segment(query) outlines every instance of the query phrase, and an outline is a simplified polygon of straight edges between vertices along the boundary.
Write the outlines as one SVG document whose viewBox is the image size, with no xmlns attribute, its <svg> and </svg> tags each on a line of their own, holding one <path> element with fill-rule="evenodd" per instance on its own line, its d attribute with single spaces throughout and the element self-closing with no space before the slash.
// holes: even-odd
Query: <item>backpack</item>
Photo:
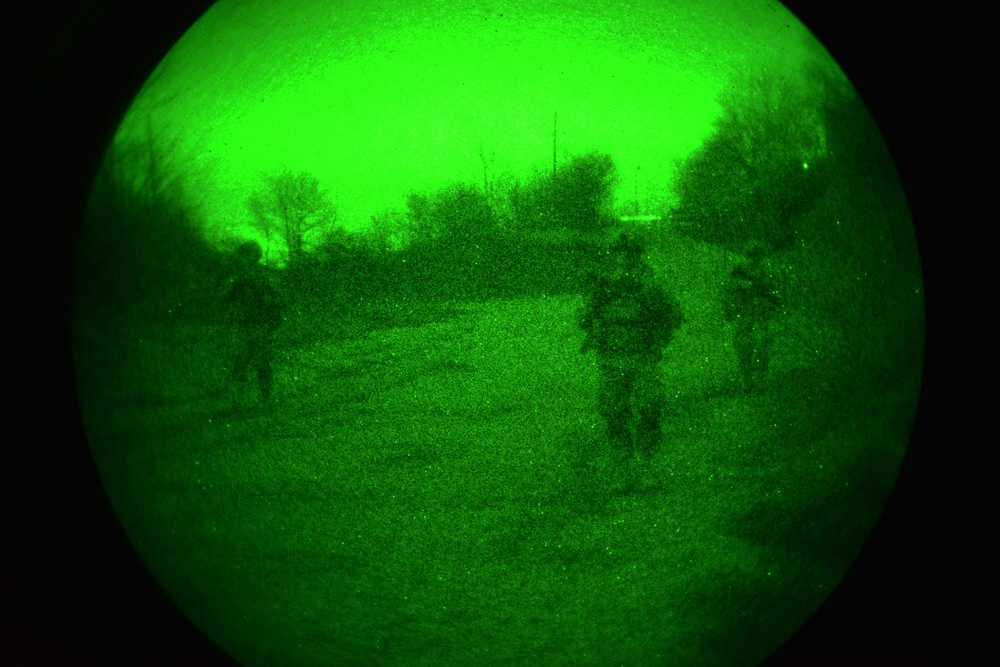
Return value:
<svg viewBox="0 0 1000 667">
<path fill-rule="evenodd" d="M 240 324 L 248 326 L 259 326 L 271 331 L 277 328 L 282 322 L 281 311 L 276 292 L 263 276 L 241 276 L 233 281 L 229 295 L 229 300 L 235 304 L 235 317 Z"/>
</svg>

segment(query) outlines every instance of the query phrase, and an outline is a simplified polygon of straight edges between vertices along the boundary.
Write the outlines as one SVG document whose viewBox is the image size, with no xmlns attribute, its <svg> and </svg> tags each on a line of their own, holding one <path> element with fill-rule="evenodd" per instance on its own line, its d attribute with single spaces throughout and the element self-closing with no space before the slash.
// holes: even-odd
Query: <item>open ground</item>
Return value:
<svg viewBox="0 0 1000 667">
<path fill-rule="evenodd" d="M 562 295 L 487 301 L 395 304 L 380 317 L 302 315 L 287 322 L 280 336 L 274 411 L 257 409 L 252 395 L 235 395 L 227 384 L 224 328 L 196 324 L 100 325 L 102 341 L 87 358 L 101 376 L 81 371 L 81 400 L 93 452 L 113 504 L 142 557 L 184 611 L 210 636 L 245 664 L 469 665 L 754 664 L 782 643 L 829 594 L 863 544 L 889 492 L 904 454 L 916 377 L 901 374 L 873 385 L 835 355 L 836 324 L 789 314 L 779 320 L 768 390 L 761 396 L 739 392 L 729 330 L 697 308 L 707 295 L 682 293 L 688 319 L 664 355 L 661 370 L 668 393 L 662 450 L 644 471 L 639 489 L 625 493 L 611 471 L 596 404 L 597 372 L 593 357 L 581 355 L 576 315 L 582 296 Z"/>
</svg>

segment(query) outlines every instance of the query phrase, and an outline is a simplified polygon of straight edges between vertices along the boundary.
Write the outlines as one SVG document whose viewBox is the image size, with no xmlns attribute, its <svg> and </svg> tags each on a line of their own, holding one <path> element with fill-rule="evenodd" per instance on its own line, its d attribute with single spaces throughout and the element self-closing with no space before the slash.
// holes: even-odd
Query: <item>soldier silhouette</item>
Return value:
<svg viewBox="0 0 1000 667">
<path fill-rule="evenodd" d="M 769 323 L 782 305 L 776 285 L 764 266 L 765 247 L 757 242 L 751 242 L 746 251 L 746 261 L 737 265 L 733 270 L 724 288 L 724 315 L 726 320 L 734 323 L 734 349 L 736 353 L 743 389 L 748 393 L 763 391 L 768 367 L 773 336 Z"/>
<path fill-rule="evenodd" d="M 234 348 L 230 369 L 236 391 L 241 392 L 247 384 L 251 370 L 255 373 L 260 395 L 265 405 L 269 403 L 273 386 L 273 371 L 274 335 L 283 320 L 277 292 L 269 282 L 266 268 L 261 265 L 262 251 L 258 243 L 249 240 L 236 249 L 236 273 L 231 282 L 225 298 L 230 306 Z"/>
<path fill-rule="evenodd" d="M 580 319 L 580 326 L 586 333 L 581 352 L 595 351 L 600 375 L 598 405 L 617 465 L 631 470 L 636 459 L 649 461 L 660 446 L 662 413 L 665 402 L 665 393 L 659 373 L 662 351 L 682 322 L 680 308 L 652 279 L 652 270 L 643 260 L 643 246 L 623 233 L 609 249 L 606 266 L 594 279 L 587 303 Z"/>
</svg>

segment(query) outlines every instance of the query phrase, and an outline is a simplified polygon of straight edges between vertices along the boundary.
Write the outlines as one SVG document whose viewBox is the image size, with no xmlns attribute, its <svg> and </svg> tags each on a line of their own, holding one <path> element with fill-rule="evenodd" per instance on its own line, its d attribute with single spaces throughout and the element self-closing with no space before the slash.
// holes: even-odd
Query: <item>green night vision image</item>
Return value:
<svg viewBox="0 0 1000 667">
<path fill-rule="evenodd" d="M 905 455 L 922 379 L 924 320 L 921 270 L 915 235 L 898 175 L 874 121 L 834 59 L 785 7 L 767 0 L 636 0 L 627 7 L 595 1 L 322 0 L 222 1 L 211 7 L 160 62 L 123 117 L 93 184 L 80 238 L 73 318 L 77 387 L 88 440 L 108 496 L 137 553 L 180 610 L 233 658 L 245 665 L 755 665 L 784 643 L 835 589 L 875 527 Z"/>
</svg>

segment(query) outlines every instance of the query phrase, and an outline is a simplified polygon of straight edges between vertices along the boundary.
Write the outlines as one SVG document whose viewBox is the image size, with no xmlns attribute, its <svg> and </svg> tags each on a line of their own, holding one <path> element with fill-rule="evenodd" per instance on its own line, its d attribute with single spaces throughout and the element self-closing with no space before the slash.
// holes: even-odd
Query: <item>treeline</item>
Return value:
<svg viewBox="0 0 1000 667">
<path fill-rule="evenodd" d="M 275 276 L 289 300 L 347 307 L 360 301 L 436 298 L 472 299 L 579 291 L 598 260 L 594 242 L 617 221 L 612 210 L 616 171 L 609 155 L 593 152 L 567 159 L 554 172 L 537 170 L 522 181 L 509 176 L 476 184 L 456 182 L 433 192 L 409 193 L 403 211 L 384 211 L 372 217 L 369 228 L 349 233 L 342 225 L 335 205 L 314 175 L 287 170 L 264 176 L 245 201 L 246 211 Z M 153 320 L 217 320 L 222 313 L 218 301 L 231 265 L 232 250 L 243 237 L 231 232 L 211 241 L 205 231 L 211 229 L 187 188 L 192 180 L 171 158 L 169 147 L 148 128 L 146 135 L 113 142 L 97 175 L 81 228 L 76 281 L 76 305 L 83 310 L 111 309 Z"/>
<path fill-rule="evenodd" d="M 595 243 L 617 221 L 611 208 L 617 174 L 611 157 L 596 151 L 567 160 L 554 173 L 537 171 L 522 182 L 508 176 L 492 184 L 454 183 L 431 193 L 409 193 L 404 211 L 386 211 L 373 216 L 369 229 L 350 233 L 338 224 L 336 209 L 313 175 L 284 172 L 266 177 L 260 189 L 249 200 L 257 229 L 265 240 L 265 252 L 279 261 L 290 293 L 307 299 L 346 302 L 357 299 L 398 298 L 434 298 L 483 299 L 546 293 L 564 293 L 579 290 L 598 260 Z"/>
<path fill-rule="evenodd" d="M 791 278 L 786 287 L 786 308 L 835 321 L 847 340 L 854 342 L 853 364 L 869 369 L 887 364 L 899 368 L 917 368 L 923 346 L 919 259 L 903 190 L 878 128 L 846 78 L 824 55 L 805 68 L 802 78 L 752 77 L 737 80 L 721 95 L 722 112 L 704 143 L 680 163 L 673 190 L 679 202 L 670 213 L 676 229 L 694 239 L 741 254 L 752 241 L 764 246 L 771 262 Z"/>
<path fill-rule="evenodd" d="M 231 260 L 228 251 L 206 239 L 201 214 L 188 195 L 184 170 L 170 160 L 170 154 L 148 126 L 144 137 L 115 141 L 105 155 L 96 176 L 80 227 L 77 257 L 74 301 L 77 317 L 92 313 L 116 313 L 143 318 L 202 318 L 212 313 L 211 296 L 220 276 L 224 275 Z"/>
<path fill-rule="evenodd" d="M 920 311 L 920 268 L 902 191 L 876 127 L 851 87 L 837 71 L 815 69 L 806 80 L 761 78 L 727 89 L 720 101 L 724 109 L 706 142 L 679 165 L 673 188 L 677 203 L 647 230 L 657 234 L 675 231 L 739 255 L 754 240 L 791 276 L 787 306 L 833 317 L 854 339 L 869 338 L 873 355 L 884 359 Z M 562 160 L 556 169 L 540 169 L 520 180 L 511 176 L 450 184 L 435 191 L 409 193 L 403 209 L 378 212 L 365 230 L 347 232 L 334 204 L 314 175 L 284 171 L 264 176 L 241 203 L 286 294 L 294 301 L 349 308 L 363 301 L 433 298 L 484 299 L 580 291 L 601 257 L 598 248 L 609 230 L 623 225 L 612 209 L 617 173 L 612 157 L 595 151 Z M 234 246 L 247 232 L 232 230 L 209 242 L 205 230 L 211 228 L 184 187 L 195 180 L 171 159 L 170 146 L 149 127 L 113 144 L 96 179 L 81 231 L 77 286 L 79 306 L 123 308 L 157 318 L 217 318 L 219 289 L 229 269 L 227 243 Z M 869 332 L 887 304 L 897 304 L 896 338 L 876 341 Z"/>
</svg>

